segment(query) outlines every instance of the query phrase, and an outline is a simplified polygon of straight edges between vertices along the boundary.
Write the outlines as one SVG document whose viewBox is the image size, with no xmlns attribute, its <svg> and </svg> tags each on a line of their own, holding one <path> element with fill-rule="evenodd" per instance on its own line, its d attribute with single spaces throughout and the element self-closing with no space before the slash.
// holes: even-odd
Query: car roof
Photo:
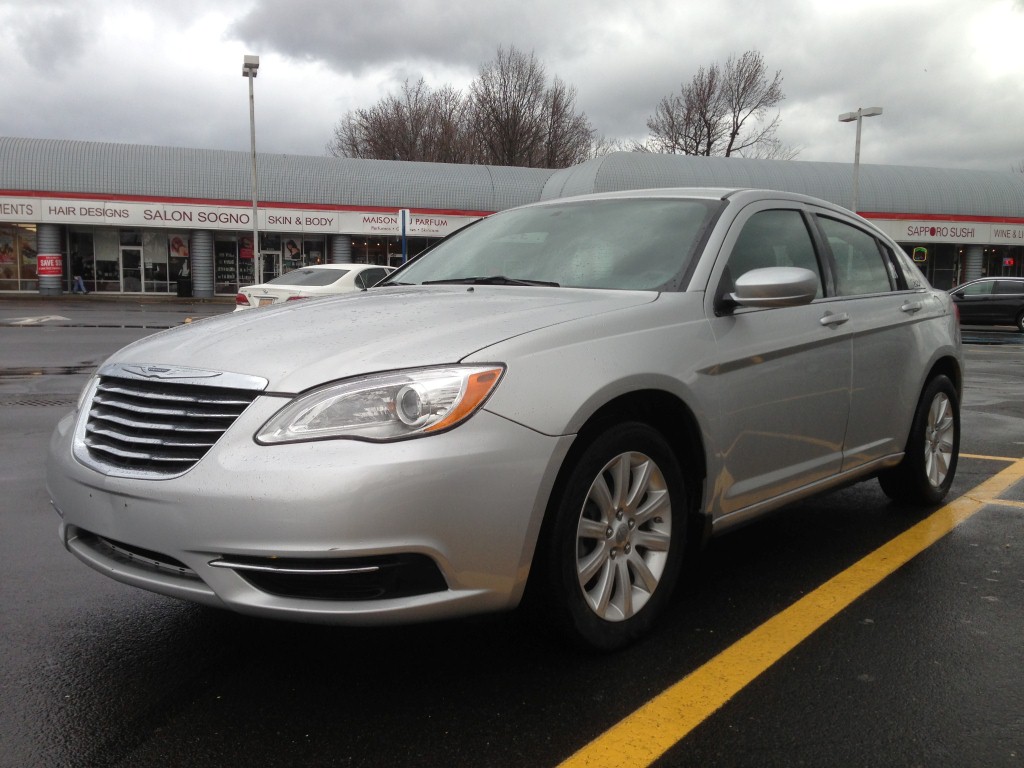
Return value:
<svg viewBox="0 0 1024 768">
<path fill-rule="evenodd" d="M 389 268 L 384 265 L 361 263 L 326 263 L 322 264 L 304 265 L 296 269 L 322 269 L 345 270 L 361 270 L 369 268 Z"/>
<path fill-rule="evenodd" d="M 1024 277 L 1018 276 L 1000 276 L 986 276 L 969 280 L 955 287 L 961 287 L 973 283 L 993 281 L 1018 281 L 1016 282 L 1024 281 Z"/>
<path fill-rule="evenodd" d="M 701 187 L 653 188 L 615 191 L 547 199 L 531 205 L 546 205 L 577 201 L 653 198 L 723 200 L 730 200 L 743 204 L 765 200 L 784 200 L 812 205 L 848 215 L 855 215 L 848 209 L 821 199 L 802 194 L 777 190 L 751 188 L 710 186 Z"/>
</svg>

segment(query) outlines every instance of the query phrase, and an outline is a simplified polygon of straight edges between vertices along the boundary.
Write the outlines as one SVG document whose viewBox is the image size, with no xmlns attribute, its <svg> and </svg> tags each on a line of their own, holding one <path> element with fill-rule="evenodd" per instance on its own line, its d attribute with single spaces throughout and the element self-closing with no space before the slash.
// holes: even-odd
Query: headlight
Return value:
<svg viewBox="0 0 1024 768">
<path fill-rule="evenodd" d="M 449 366 L 438 368 L 420 369 L 368 376 L 333 384 L 299 396 L 270 419 L 256 435 L 257 443 L 270 444 L 337 438 L 388 441 L 430 434 L 451 428 L 468 418 L 485 402 L 504 372 L 502 366 Z"/>
</svg>

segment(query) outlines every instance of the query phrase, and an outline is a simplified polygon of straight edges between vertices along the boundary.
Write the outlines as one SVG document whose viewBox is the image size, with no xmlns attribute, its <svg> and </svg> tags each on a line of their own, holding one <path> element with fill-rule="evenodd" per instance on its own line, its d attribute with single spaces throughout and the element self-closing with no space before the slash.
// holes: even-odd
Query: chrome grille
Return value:
<svg viewBox="0 0 1024 768">
<path fill-rule="evenodd" d="M 236 374 L 166 366 L 137 366 L 115 365 L 102 369 L 88 404 L 88 416 L 79 435 L 78 456 L 94 467 L 108 474 L 165 478 L 182 474 L 197 463 L 266 386 L 266 380 Z"/>
</svg>

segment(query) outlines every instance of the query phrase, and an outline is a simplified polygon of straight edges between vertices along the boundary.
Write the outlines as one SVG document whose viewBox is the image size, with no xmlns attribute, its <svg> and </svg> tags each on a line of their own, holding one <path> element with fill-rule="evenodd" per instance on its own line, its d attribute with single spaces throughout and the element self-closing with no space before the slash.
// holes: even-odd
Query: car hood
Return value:
<svg viewBox="0 0 1024 768">
<path fill-rule="evenodd" d="M 268 379 L 268 391 L 297 392 L 322 383 L 364 373 L 456 362 L 493 344 L 552 325 L 650 303 L 658 297 L 654 292 L 494 286 L 418 286 L 381 289 L 223 315 L 182 326 L 133 343 L 110 358 L 110 362 L 169 365 L 251 374 Z"/>
</svg>

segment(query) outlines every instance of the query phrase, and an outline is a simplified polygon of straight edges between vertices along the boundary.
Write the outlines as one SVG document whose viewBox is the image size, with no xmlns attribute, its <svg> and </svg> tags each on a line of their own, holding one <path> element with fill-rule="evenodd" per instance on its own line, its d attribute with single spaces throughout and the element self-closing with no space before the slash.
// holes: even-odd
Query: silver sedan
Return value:
<svg viewBox="0 0 1024 768">
<path fill-rule="evenodd" d="M 340 624 L 399 623 L 528 606 L 574 642 L 603 649 L 619 648 L 645 633 L 667 605 L 685 557 L 704 540 L 793 501 L 858 480 L 878 478 L 887 494 L 905 504 L 936 505 L 952 484 L 957 463 L 962 365 L 958 323 L 948 294 L 933 290 L 900 248 L 870 224 L 841 208 L 804 196 L 751 190 L 691 189 L 638 191 L 553 200 L 496 214 L 460 231 L 370 291 L 203 320 L 132 344 L 106 361 L 51 439 L 47 481 L 66 548 L 97 571 L 139 588 L 261 616 Z"/>
</svg>

